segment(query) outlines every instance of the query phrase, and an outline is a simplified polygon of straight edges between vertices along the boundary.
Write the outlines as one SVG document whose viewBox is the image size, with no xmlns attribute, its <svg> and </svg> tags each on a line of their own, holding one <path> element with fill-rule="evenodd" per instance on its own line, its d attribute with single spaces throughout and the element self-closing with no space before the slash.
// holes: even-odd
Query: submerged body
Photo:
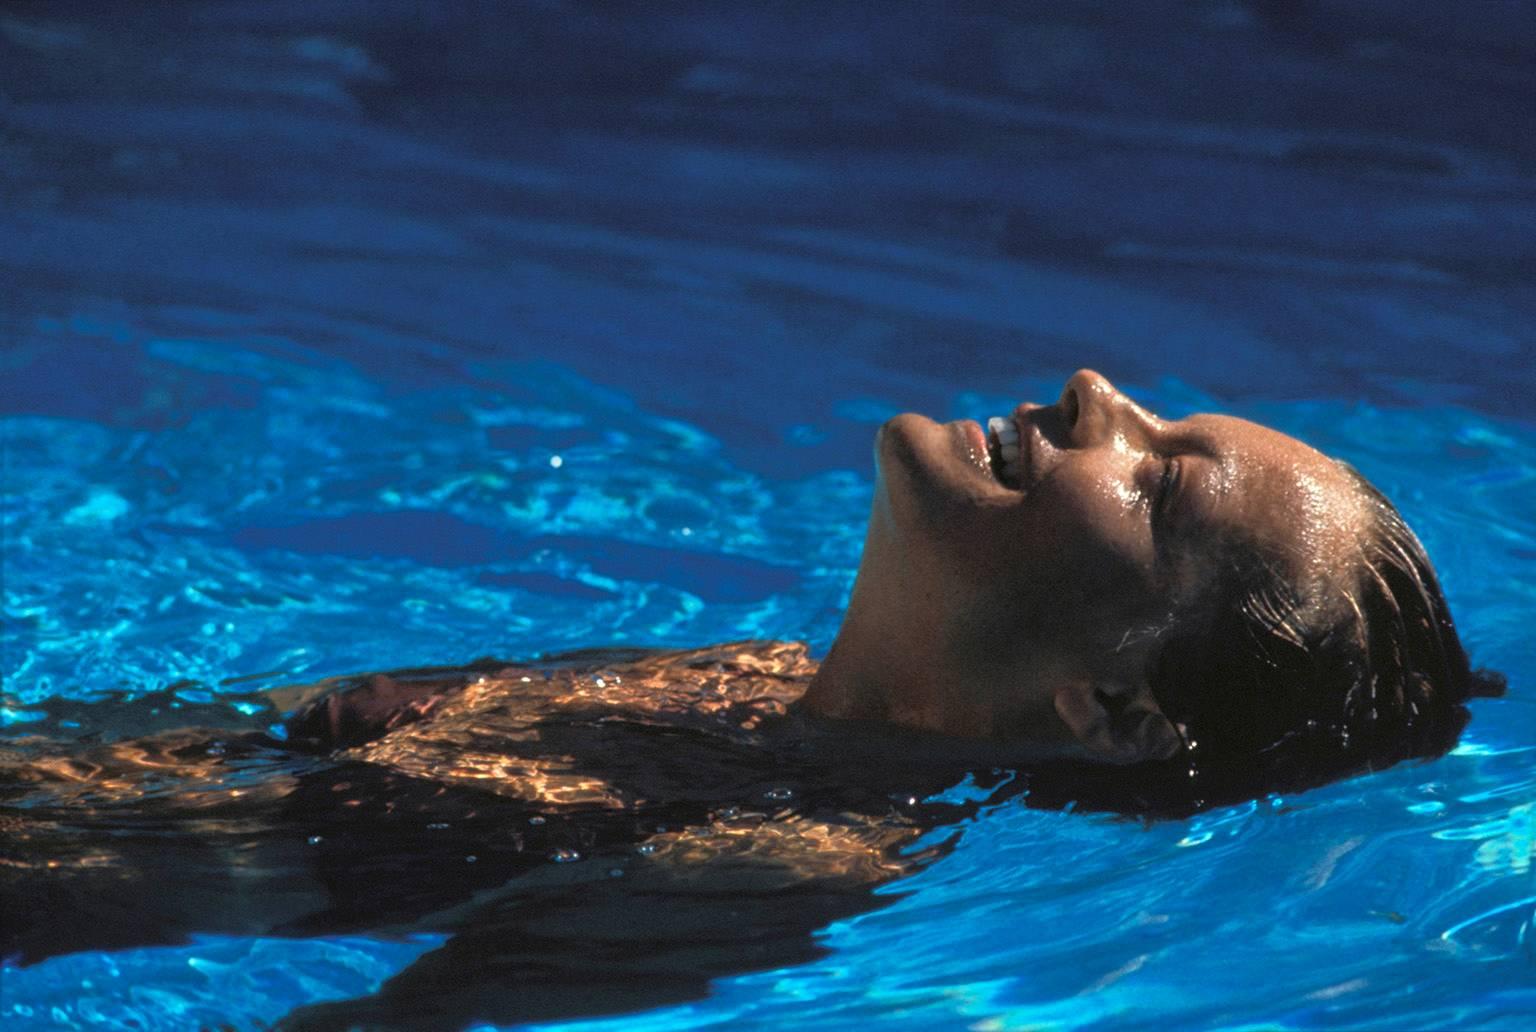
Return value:
<svg viewBox="0 0 1536 1032">
<path fill-rule="evenodd" d="M 368 999 L 314 1006 L 289 1017 L 292 1027 L 413 1026 L 523 1021 L 647 1006 L 698 997 L 715 976 L 814 958 L 814 929 L 881 904 L 870 891 L 943 850 L 907 851 L 925 831 L 975 811 L 973 807 L 921 803 L 965 773 L 935 748 L 925 764 L 903 749 L 884 763 L 825 736 L 793 707 L 817 667 L 798 644 L 757 642 L 677 653 L 590 652 L 527 666 L 495 663 L 328 681 L 308 689 L 274 692 L 276 706 L 296 706 L 288 743 L 252 730 L 195 728 L 82 747 L 43 737 L 16 740 L 0 766 L 0 892 L 7 918 L 1 951 L 21 964 L 82 950 L 182 942 L 193 933 L 304 936 L 433 932 L 451 937 Z M 1000 774 L 1000 799 L 1016 784 Z"/>
</svg>

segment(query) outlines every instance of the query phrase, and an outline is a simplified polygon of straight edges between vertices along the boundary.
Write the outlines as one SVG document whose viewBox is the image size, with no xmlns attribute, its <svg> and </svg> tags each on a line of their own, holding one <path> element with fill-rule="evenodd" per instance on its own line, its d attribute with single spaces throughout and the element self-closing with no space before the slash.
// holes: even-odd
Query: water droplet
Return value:
<svg viewBox="0 0 1536 1032">
<path fill-rule="evenodd" d="M 563 466 L 563 458 L 559 455 L 552 455 L 549 460 L 549 465 L 553 468 L 558 469 Z"/>
<path fill-rule="evenodd" d="M 577 861 L 581 859 L 580 853 L 572 849 L 560 848 L 552 851 L 549 855 L 549 859 L 556 863 L 568 863 Z"/>
<path fill-rule="evenodd" d="M 718 811 L 717 815 L 718 819 L 727 821 L 735 819 L 740 816 L 740 808 L 735 806 L 730 806 Z"/>
<path fill-rule="evenodd" d="M 313 835 L 309 837 L 307 841 L 309 845 L 314 846 L 320 844 L 323 840 L 323 836 L 319 835 Z"/>
<path fill-rule="evenodd" d="M 450 824 L 447 822 L 432 822 L 427 825 L 428 830 L 444 830 L 449 828 Z"/>
<path fill-rule="evenodd" d="M 764 791 L 764 797 L 769 800 L 774 801 L 786 801 L 794 797 L 794 793 L 792 789 L 784 786 L 778 786 Z"/>
<path fill-rule="evenodd" d="M 596 687 L 606 687 L 606 682 L 604 678 L 600 676 L 594 676 L 594 683 Z"/>
<path fill-rule="evenodd" d="M 528 818 L 528 823 L 531 825 L 538 826 L 546 824 L 546 817 L 536 815 Z"/>
<path fill-rule="evenodd" d="M 657 851 L 658 847 L 656 844 L 647 842 L 639 845 L 636 851 L 643 855 L 652 855 Z"/>
</svg>

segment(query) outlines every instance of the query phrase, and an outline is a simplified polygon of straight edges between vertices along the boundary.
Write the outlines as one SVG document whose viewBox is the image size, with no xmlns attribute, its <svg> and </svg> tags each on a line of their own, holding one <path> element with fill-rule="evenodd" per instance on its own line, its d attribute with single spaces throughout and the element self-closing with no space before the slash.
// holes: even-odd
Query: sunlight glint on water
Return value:
<svg viewBox="0 0 1536 1032">
<path fill-rule="evenodd" d="M 650 416 L 558 369 L 519 370 L 515 391 L 441 388 L 383 402 L 366 379 L 249 352 L 148 349 L 145 362 L 175 361 L 214 376 L 238 367 L 270 384 L 260 407 L 200 414 L 184 428 L 152 435 L 34 417 L 8 422 L 11 469 L 27 487 L 8 507 L 6 611 L 21 629 L 9 660 L 22 703 L 149 691 L 188 678 L 217 694 L 224 679 L 269 671 L 267 683 L 367 668 L 513 654 L 612 640 L 687 643 L 752 635 L 830 639 L 855 556 L 869 482 L 863 470 L 782 481 L 734 468 L 724 443 L 703 430 Z M 828 958 L 799 968 L 727 978 L 709 1000 L 643 1017 L 577 1022 L 569 1028 L 690 1027 L 742 1020 L 834 1027 L 874 1011 L 912 1029 L 954 1022 L 1075 1027 L 1157 1011 L 1188 1024 L 1371 1022 L 1396 1008 L 1474 1024 L 1511 1005 L 1507 968 L 1531 963 L 1531 704 L 1518 697 L 1483 703 L 1465 744 L 1444 761 L 1142 830 L 1098 817 L 1036 812 L 1011 804 L 965 828 L 959 851 L 917 876 L 881 890 L 900 897 L 892 907 L 827 929 Z M 1349 457 L 1399 499 L 1435 554 L 1477 657 L 1521 679 L 1520 629 L 1496 614 L 1531 610 L 1530 578 L 1476 573 L 1530 566 L 1534 435 L 1453 409 L 1399 413 L 1321 404 L 1261 407 L 1250 413 Z M 219 1001 L 250 1021 L 273 1019 L 291 1004 L 354 992 L 432 945 L 211 939 L 190 946 L 68 957 L 5 973 L 7 1018 L 41 1027 L 136 1013 L 171 1027 Z M 344 523 L 355 514 L 434 515 L 463 531 L 460 555 L 423 555 L 413 527 Z M 1202 403 L 1172 381 L 1140 395 L 1175 412 Z M 673 582 L 645 578 L 645 562 L 674 558 Z M 358 527 L 385 557 L 345 554 Z M 966 395 L 956 406 L 990 410 L 1004 395 Z M 1425 482 L 1448 483 L 1453 506 L 1413 488 Z M 1234 986 L 1225 973 L 1246 968 L 1265 976 Z M 1444 996 L 1446 1011 L 1424 1010 L 1426 994 Z M 24 731 L 29 711 L 13 708 L 8 718 Z M 118 571 L 108 582 L 94 575 L 97 562 Z M 87 978 L 100 994 L 70 995 Z"/>
</svg>

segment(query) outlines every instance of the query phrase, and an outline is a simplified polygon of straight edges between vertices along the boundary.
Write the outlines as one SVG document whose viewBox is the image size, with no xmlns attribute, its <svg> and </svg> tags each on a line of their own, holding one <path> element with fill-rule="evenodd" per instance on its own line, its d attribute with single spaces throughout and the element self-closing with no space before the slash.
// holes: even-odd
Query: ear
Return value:
<svg viewBox="0 0 1536 1032">
<path fill-rule="evenodd" d="M 1181 749 L 1182 740 L 1170 721 L 1164 716 L 1147 686 L 1085 681 L 1079 681 L 1060 687 L 1054 695 L 1055 711 L 1092 758 L 1102 762 L 1125 765 L 1170 758 Z"/>
</svg>

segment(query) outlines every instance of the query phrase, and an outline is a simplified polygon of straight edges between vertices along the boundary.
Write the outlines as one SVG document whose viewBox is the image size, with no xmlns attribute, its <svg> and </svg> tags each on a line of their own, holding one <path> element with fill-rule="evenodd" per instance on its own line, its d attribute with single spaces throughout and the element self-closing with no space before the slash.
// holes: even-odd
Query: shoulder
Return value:
<svg viewBox="0 0 1536 1032">
<path fill-rule="evenodd" d="M 549 654 L 530 661 L 479 660 L 463 666 L 423 667 L 329 678 L 313 684 L 276 689 L 266 694 L 277 709 L 288 714 L 286 728 L 293 744 L 324 749 L 361 745 L 406 725 L 453 711 L 477 710 L 490 703 L 499 708 L 520 699 L 523 712 L 592 707 L 657 715 L 691 712 L 698 715 L 747 703 L 774 712 L 800 696 L 816 668 L 804 642 L 746 640 L 694 649 L 592 648 Z"/>
</svg>

